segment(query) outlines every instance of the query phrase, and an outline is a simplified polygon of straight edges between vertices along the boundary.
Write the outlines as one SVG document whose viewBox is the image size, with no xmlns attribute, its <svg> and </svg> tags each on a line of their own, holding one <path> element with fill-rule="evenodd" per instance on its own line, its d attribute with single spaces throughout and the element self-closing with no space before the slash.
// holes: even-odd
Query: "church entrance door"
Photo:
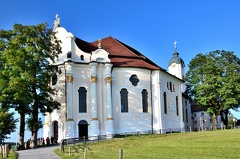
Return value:
<svg viewBox="0 0 240 159">
<path fill-rule="evenodd" d="M 88 138 L 88 127 L 89 123 L 88 125 L 87 121 L 83 120 L 81 120 L 78 125 L 79 129 L 79 138 L 83 138 L 81 137 L 85 136 L 85 138 Z"/>
<path fill-rule="evenodd" d="M 53 136 L 55 140 L 58 140 L 58 121 L 54 121 L 53 124 Z"/>
</svg>

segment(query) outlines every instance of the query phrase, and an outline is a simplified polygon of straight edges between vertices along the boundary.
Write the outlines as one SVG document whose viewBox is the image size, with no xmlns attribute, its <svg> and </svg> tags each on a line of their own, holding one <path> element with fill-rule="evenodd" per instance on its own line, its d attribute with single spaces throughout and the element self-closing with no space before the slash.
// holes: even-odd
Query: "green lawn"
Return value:
<svg viewBox="0 0 240 159">
<path fill-rule="evenodd" d="M 91 143 L 87 143 L 86 147 L 88 147 L 87 154 L 87 159 L 118 159 L 119 155 L 119 149 L 123 149 L 123 159 L 185 159 L 236 159 L 240 158 L 240 129 L 232 129 L 230 130 L 204 131 L 203 132 L 179 133 L 160 135 L 155 134 L 153 135 L 132 136 L 125 138 L 116 139 Z M 70 158 L 69 156 L 68 147 L 65 147 L 65 152 L 62 154 L 58 148 L 55 152 L 63 159 L 68 159 L 83 158 L 83 153 L 82 149 L 83 145 L 79 145 L 75 144 L 71 148 L 72 153 Z"/>
<path fill-rule="evenodd" d="M 10 150 L 9 155 L 8 153 L 8 158 L 6 159 L 17 159 L 18 155 L 16 152 L 17 151 Z"/>
</svg>

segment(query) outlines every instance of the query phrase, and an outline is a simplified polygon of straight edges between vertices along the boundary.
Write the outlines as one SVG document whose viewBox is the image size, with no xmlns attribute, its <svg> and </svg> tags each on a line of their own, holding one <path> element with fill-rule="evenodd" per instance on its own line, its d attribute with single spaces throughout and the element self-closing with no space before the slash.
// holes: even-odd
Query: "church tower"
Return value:
<svg viewBox="0 0 240 159">
<path fill-rule="evenodd" d="M 168 72 L 173 75 L 179 78 L 179 79 L 183 79 L 184 77 L 185 72 L 184 69 L 185 65 L 183 60 L 179 57 L 179 53 L 177 51 L 177 45 L 176 47 L 177 42 L 175 40 L 174 45 L 174 51 L 173 56 L 170 60 L 168 64 Z M 182 88 L 182 92 L 186 91 L 185 90 L 183 86 Z"/>
</svg>

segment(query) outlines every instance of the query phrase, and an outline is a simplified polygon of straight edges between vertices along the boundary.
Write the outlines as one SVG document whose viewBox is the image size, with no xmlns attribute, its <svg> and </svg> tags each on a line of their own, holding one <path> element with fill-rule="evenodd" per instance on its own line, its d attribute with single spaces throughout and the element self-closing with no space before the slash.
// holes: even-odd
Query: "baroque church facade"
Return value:
<svg viewBox="0 0 240 159">
<path fill-rule="evenodd" d="M 182 79 L 184 75 L 184 63 L 175 49 L 174 57 L 169 62 L 168 71 L 160 67 L 145 56 L 133 48 L 112 37 L 108 37 L 94 42 L 89 43 L 74 36 L 64 28 L 59 26 L 54 29 L 58 38 L 61 42 L 62 52 L 54 64 L 58 66 L 61 72 L 53 77 L 51 87 L 55 88 L 57 91 L 53 98 L 61 103 L 60 109 L 46 115 L 45 120 L 43 137 L 53 136 L 59 141 L 65 138 L 76 138 L 85 136 L 90 139 L 103 138 L 112 138 L 115 134 L 136 133 L 167 133 L 171 131 L 180 132 L 189 129 L 191 117 L 191 112 L 188 100 L 183 96 L 184 86 L 184 82 Z"/>
</svg>

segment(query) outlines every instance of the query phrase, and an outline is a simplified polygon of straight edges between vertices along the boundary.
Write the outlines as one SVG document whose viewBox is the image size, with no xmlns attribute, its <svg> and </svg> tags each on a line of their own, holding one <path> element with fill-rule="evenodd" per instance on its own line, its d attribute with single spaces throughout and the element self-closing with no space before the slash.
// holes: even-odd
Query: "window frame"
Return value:
<svg viewBox="0 0 240 159">
<path fill-rule="evenodd" d="M 87 113 L 87 91 L 85 87 L 79 87 L 78 92 L 79 106 L 79 113 Z"/>
<path fill-rule="evenodd" d="M 122 88 L 120 92 L 121 107 L 121 113 L 128 113 L 128 90 L 126 88 Z"/>
<path fill-rule="evenodd" d="M 142 109 L 143 113 L 148 113 L 148 91 L 145 89 L 143 89 L 141 93 L 142 93 Z"/>
<path fill-rule="evenodd" d="M 168 99 L 167 97 L 167 93 L 165 92 L 163 93 L 164 99 L 164 113 L 167 114 L 168 112 L 167 106 L 168 104 L 167 99 Z"/>
</svg>

